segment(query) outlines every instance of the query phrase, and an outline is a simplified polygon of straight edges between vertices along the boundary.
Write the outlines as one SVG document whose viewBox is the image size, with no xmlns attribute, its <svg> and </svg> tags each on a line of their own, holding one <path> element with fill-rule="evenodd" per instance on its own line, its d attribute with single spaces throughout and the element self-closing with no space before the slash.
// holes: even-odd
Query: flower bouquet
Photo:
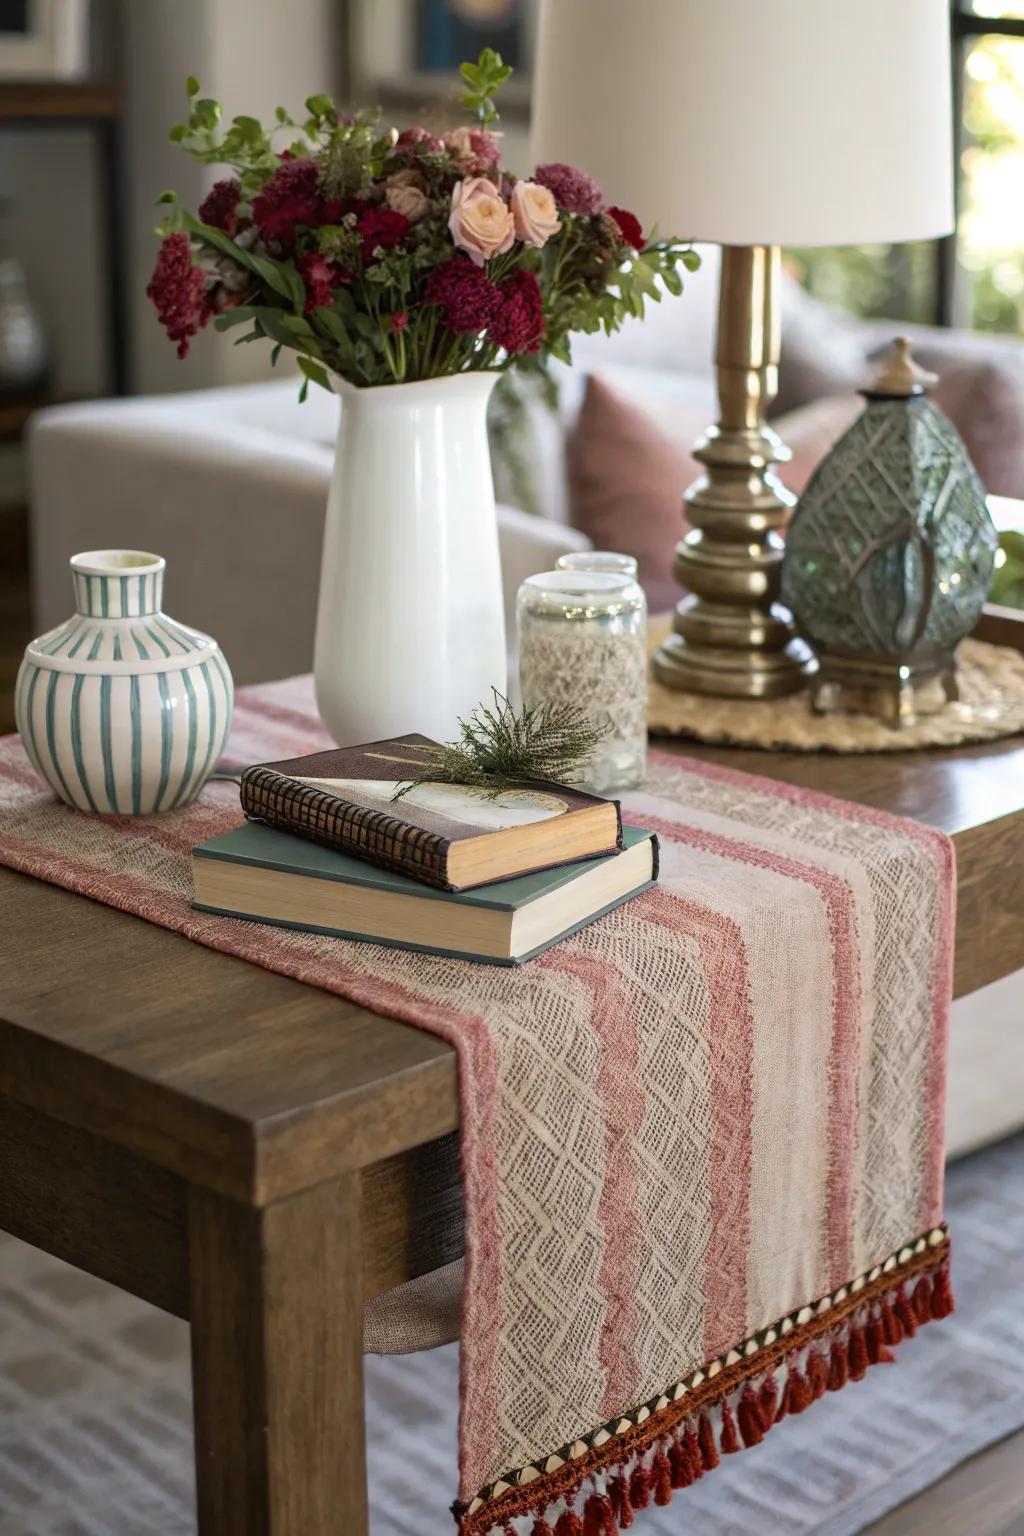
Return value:
<svg viewBox="0 0 1024 1536">
<path fill-rule="evenodd" d="M 644 233 L 634 214 L 606 204 L 601 189 L 587 173 L 563 164 L 538 165 L 527 179 L 502 167 L 494 94 L 511 72 L 489 48 L 461 70 L 472 123 L 439 136 L 424 127 L 382 130 L 378 109 L 342 114 L 327 96 L 309 97 L 301 123 L 279 107 L 271 129 L 244 115 L 223 126 L 221 108 L 188 80 L 189 117 L 170 134 L 192 158 L 228 168 L 193 216 L 169 192 L 155 272 L 147 291 L 181 358 L 202 327 L 245 328 L 238 343 L 268 339 L 275 363 L 283 347 L 296 352 L 304 396 L 310 381 L 345 396 L 325 542 L 316 661 L 318 700 L 327 726 L 340 738 L 357 741 L 415 727 L 441 735 L 493 686 L 504 687 L 505 653 L 493 494 L 484 423 L 487 397 L 497 376 L 514 367 L 543 370 L 551 357 L 569 363 L 572 331 L 616 331 L 628 315 L 642 316 L 646 300 L 682 291 L 682 271 L 699 263 L 689 244 Z"/>
</svg>

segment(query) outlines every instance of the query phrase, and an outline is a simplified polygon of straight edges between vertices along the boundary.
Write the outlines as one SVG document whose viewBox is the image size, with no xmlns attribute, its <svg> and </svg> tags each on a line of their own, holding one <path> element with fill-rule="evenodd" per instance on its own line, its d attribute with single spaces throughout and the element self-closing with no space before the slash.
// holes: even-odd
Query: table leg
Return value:
<svg viewBox="0 0 1024 1536">
<path fill-rule="evenodd" d="M 367 1519 L 362 1344 L 363 1312 L 359 1182 L 349 1175 L 259 1210 L 194 1186 L 189 1192 L 189 1257 L 199 1536 L 337 1536 L 367 1536 Z"/>
</svg>

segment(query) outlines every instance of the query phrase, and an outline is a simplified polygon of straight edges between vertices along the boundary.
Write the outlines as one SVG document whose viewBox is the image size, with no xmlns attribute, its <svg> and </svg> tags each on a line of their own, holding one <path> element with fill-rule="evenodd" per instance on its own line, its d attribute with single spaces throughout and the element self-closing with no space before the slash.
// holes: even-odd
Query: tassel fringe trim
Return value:
<svg viewBox="0 0 1024 1536">
<path fill-rule="evenodd" d="M 720 1457 L 757 1444 L 788 1414 L 799 1414 L 820 1396 L 863 1378 L 869 1366 L 894 1361 L 891 1349 L 927 1321 L 946 1317 L 955 1309 L 949 1275 L 949 1240 L 944 1227 L 936 1228 L 859 1279 L 754 1336 L 659 1397 L 538 1463 L 497 1481 L 469 1503 L 452 1506 L 462 1536 L 617 1536 L 634 1524 L 635 1511 L 670 1503 L 674 1491 L 691 1485 L 719 1464 Z"/>
</svg>

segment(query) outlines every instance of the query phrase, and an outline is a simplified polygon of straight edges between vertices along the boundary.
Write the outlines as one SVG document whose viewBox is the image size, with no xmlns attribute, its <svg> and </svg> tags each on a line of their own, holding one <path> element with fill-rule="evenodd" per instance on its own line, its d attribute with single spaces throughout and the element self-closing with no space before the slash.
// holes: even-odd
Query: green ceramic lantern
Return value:
<svg viewBox="0 0 1024 1536">
<path fill-rule="evenodd" d="M 979 618 L 992 578 L 997 541 L 981 483 L 955 428 L 925 393 L 936 380 L 913 363 L 906 339 L 898 339 L 886 368 L 864 393 L 866 409 L 816 469 L 789 524 L 783 568 L 781 597 L 819 657 L 820 669 L 812 682 L 812 706 L 819 711 L 841 708 L 876 713 L 897 726 L 956 697 L 955 649 Z"/>
</svg>

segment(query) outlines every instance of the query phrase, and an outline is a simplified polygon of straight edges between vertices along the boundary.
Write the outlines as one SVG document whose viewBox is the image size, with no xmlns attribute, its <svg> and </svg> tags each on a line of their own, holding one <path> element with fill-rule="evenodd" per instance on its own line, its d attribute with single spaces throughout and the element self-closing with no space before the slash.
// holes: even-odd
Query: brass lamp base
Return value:
<svg viewBox="0 0 1024 1536">
<path fill-rule="evenodd" d="M 789 460 L 790 452 L 765 421 L 765 408 L 777 393 L 779 344 L 778 298 L 780 255 L 777 247 L 723 247 L 716 361 L 721 420 L 698 443 L 693 453 L 707 471 L 684 495 L 684 509 L 692 528 L 676 549 L 675 575 L 689 594 L 676 607 L 672 633 L 659 648 L 652 663 L 658 680 L 676 689 L 722 696 L 772 699 L 801 690 L 817 666 L 812 651 L 796 634 L 790 613 L 778 602 L 783 546 L 780 533 L 796 500 L 774 473 L 774 465 Z"/>
</svg>

